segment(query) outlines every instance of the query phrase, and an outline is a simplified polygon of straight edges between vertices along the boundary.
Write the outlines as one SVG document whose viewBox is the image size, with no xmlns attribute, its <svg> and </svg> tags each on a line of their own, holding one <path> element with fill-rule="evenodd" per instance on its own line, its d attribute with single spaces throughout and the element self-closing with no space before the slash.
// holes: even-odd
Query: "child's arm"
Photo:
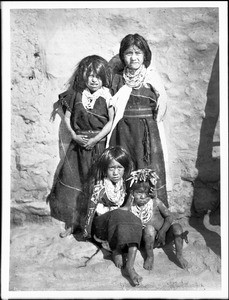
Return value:
<svg viewBox="0 0 229 300">
<path fill-rule="evenodd" d="M 66 110 L 64 118 L 66 126 L 70 133 L 72 137 L 72 139 L 76 141 L 79 145 L 84 146 L 87 141 L 86 136 L 81 135 L 77 135 L 73 129 L 72 129 L 70 120 L 71 116 L 71 112 L 68 110 Z"/>
<path fill-rule="evenodd" d="M 125 205 L 121 207 L 120 208 L 120 209 L 125 210 L 129 210 L 130 212 L 131 208 L 131 207 L 133 203 L 134 197 L 133 198 L 133 193 L 131 192 L 126 201 Z"/>
<path fill-rule="evenodd" d="M 95 137 L 89 139 L 85 145 L 85 148 L 89 150 L 91 149 L 102 139 L 110 132 L 113 123 L 114 115 L 114 110 L 113 106 L 110 106 L 108 109 L 108 113 L 109 119 L 105 126 L 103 128 Z"/>
<path fill-rule="evenodd" d="M 156 239 L 157 239 L 157 243 L 160 244 L 165 245 L 165 239 L 166 233 L 170 227 L 173 221 L 173 218 L 170 212 L 166 206 L 165 206 L 161 200 L 157 199 L 157 206 L 161 214 L 164 219 L 164 221 L 163 225 L 159 231 L 158 232 Z"/>
</svg>

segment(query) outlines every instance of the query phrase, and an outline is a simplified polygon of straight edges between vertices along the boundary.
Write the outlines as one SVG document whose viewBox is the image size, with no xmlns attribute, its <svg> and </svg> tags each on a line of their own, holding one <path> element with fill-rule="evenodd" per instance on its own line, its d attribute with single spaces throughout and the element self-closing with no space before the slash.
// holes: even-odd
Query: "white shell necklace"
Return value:
<svg viewBox="0 0 229 300">
<path fill-rule="evenodd" d="M 113 203 L 120 207 L 123 203 L 124 202 L 125 192 L 122 177 L 115 185 L 107 178 L 105 178 L 104 181 L 104 185 L 106 194 L 109 200 Z"/>
</svg>

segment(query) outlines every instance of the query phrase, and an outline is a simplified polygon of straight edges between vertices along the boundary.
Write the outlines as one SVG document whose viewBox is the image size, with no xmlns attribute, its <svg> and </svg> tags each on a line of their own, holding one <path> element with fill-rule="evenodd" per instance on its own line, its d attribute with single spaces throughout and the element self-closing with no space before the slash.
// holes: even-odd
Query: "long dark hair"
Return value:
<svg viewBox="0 0 229 300">
<path fill-rule="evenodd" d="M 95 183 L 99 181 L 99 180 L 103 180 L 107 175 L 107 173 L 108 167 L 112 160 L 115 160 L 121 164 L 124 168 L 124 174 L 123 179 L 126 180 L 132 170 L 133 166 L 132 160 L 131 160 L 130 156 L 126 150 L 119 146 L 114 146 L 106 149 L 104 151 L 98 159 L 97 163 L 96 164 L 96 173 L 95 178 L 96 182 Z"/>
<path fill-rule="evenodd" d="M 86 87 L 86 82 L 90 74 L 93 73 L 101 78 L 103 86 L 109 88 L 111 84 L 111 71 L 107 61 L 103 58 L 100 56 L 96 55 L 92 55 L 84 58 L 80 61 L 68 82 L 68 89 L 79 90 L 84 90 Z"/>
<path fill-rule="evenodd" d="M 108 167 L 111 162 L 113 159 L 120 163 L 124 168 L 124 171 L 123 180 L 126 181 L 130 174 L 133 169 L 133 164 L 132 160 L 130 156 L 126 150 L 119 146 L 111 146 L 113 147 L 106 148 L 103 152 L 92 165 L 89 171 L 87 179 L 85 183 L 84 184 L 84 192 L 88 199 L 90 197 L 93 191 L 94 185 L 98 184 L 98 182 L 104 179 L 107 175 Z"/>
<path fill-rule="evenodd" d="M 146 68 L 150 65 L 151 61 L 151 55 L 152 57 L 151 51 L 147 42 L 144 37 L 136 33 L 137 34 L 129 34 L 123 38 L 120 45 L 119 56 L 119 57 L 125 67 L 124 57 L 124 53 L 129 47 L 134 45 L 140 49 L 144 54 L 144 62 L 143 62 Z"/>
</svg>

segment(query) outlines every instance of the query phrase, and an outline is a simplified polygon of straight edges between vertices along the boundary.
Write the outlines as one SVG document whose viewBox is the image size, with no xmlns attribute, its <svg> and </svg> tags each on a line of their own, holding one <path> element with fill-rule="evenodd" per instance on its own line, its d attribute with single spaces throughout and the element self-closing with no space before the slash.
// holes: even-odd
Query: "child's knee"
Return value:
<svg viewBox="0 0 229 300">
<path fill-rule="evenodd" d="M 182 226 L 178 223 L 174 223 L 172 226 L 173 233 L 175 236 L 180 235 L 184 232 L 183 231 Z"/>
<path fill-rule="evenodd" d="M 153 226 L 149 225 L 150 226 L 146 226 L 144 230 L 144 234 L 143 234 L 145 238 L 146 239 L 155 240 L 157 232 L 155 228 Z"/>
</svg>

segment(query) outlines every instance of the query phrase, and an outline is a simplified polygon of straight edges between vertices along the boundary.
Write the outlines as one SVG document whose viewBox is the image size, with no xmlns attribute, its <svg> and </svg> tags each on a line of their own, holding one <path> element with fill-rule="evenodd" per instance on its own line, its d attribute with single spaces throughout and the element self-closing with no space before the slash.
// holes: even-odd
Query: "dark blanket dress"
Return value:
<svg viewBox="0 0 229 300">
<path fill-rule="evenodd" d="M 142 234 L 142 227 L 141 220 L 130 211 L 122 210 L 111 201 L 109 199 L 106 193 L 105 188 L 102 181 L 94 189 L 92 196 L 88 204 L 87 215 L 85 222 L 84 230 L 87 234 L 88 237 L 94 237 L 94 234 L 98 238 L 103 241 L 107 241 L 111 250 L 113 250 L 120 246 L 126 246 L 130 244 L 134 244 L 140 247 L 140 245 Z M 109 207 L 110 211 L 103 213 L 105 214 L 98 215 L 96 211 L 97 205 L 101 202 L 105 207 Z"/>
<path fill-rule="evenodd" d="M 105 148 L 105 139 L 103 139 L 91 150 L 86 150 L 73 140 L 70 142 L 63 165 L 59 173 L 57 181 L 50 196 L 50 202 L 51 214 L 53 217 L 66 223 L 66 227 L 68 227 L 78 223 L 80 217 L 86 214 L 87 205 L 82 188 L 87 178 L 88 172 L 93 163 Z M 98 98 L 95 103 L 93 109 L 89 110 L 85 109 L 82 103 L 82 92 L 68 91 L 59 95 L 59 98 L 64 110 L 68 109 L 71 113 L 71 125 L 76 134 L 83 134 L 89 137 L 95 136 L 104 126 L 109 120 L 106 100 L 102 97 Z"/>
<path fill-rule="evenodd" d="M 125 109 L 123 118 L 118 122 L 111 135 L 109 146 L 119 145 L 126 149 L 130 154 L 133 160 L 135 169 L 146 168 L 151 168 L 158 174 L 159 178 L 157 185 L 157 197 L 168 207 L 166 186 L 165 165 L 163 151 L 156 119 L 156 110 L 157 96 L 152 86 L 147 87 L 143 86 L 139 89 L 132 89 L 130 96 Z M 125 83 L 121 74 L 116 74 L 114 77 L 112 87 L 114 95 Z"/>
</svg>

